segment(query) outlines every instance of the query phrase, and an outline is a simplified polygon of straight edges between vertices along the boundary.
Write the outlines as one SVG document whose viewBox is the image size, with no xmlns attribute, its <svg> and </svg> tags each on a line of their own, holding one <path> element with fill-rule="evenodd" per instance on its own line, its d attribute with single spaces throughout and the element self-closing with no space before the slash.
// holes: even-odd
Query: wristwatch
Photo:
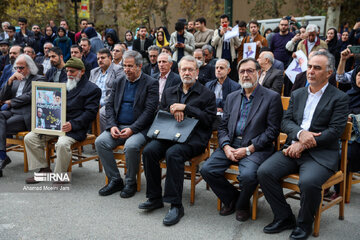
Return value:
<svg viewBox="0 0 360 240">
<path fill-rule="evenodd" d="M 246 148 L 246 155 L 249 156 L 251 155 L 251 152 L 247 146 Z"/>
</svg>

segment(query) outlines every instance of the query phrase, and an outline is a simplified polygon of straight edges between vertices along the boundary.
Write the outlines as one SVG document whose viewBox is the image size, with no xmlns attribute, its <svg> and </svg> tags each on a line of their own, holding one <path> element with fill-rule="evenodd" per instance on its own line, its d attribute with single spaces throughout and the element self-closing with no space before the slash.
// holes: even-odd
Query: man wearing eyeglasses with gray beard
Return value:
<svg viewBox="0 0 360 240">
<path fill-rule="evenodd" d="M 262 86 L 258 83 L 261 68 L 258 62 L 252 58 L 248 58 L 240 61 L 238 65 L 239 81 L 242 88 L 228 95 L 225 103 L 223 119 L 218 128 L 218 137 L 219 147 L 204 164 L 201 170 L 201 174 L 224 205 L 220 211 L 220 215 L 224 216 L 232 214 L 236 211 L 236 220 L 241 221 L 246 221 L 250 216 L 250 199 L 258 183 L 257 178 L 257 170 L 262 163 L 273 153 L 275 147 L 273 143 L 279 134 L 280 128 L 280 124 L 283 112 L 280 95 L 277 93 Z M 224 176 L 225 171 L 233 164 L 239 166 L 239 173 L 238 177 L 241 191 L 240 193 Z"/>
</svg>

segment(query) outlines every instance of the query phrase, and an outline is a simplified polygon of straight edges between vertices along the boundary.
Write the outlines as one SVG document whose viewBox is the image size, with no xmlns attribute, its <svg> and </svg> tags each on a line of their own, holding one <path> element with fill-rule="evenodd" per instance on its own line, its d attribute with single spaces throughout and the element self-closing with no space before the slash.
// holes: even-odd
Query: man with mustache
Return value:
<svg viewBox="0 0 360 240">
<path fill-rule="evenodd" d="M 274 142 L 279 134 L 281 118 L 283 112 L 280 95 L 272 90 L 266 88 L 259 84 L 259 79 L 261 68 L 259 63 L 254 58 L 247 58 L 240 61 L 238 65 L 239 82 L 242 88 L 232 93 L 227 96 L 223 112 L 223 117 L 218 129 L 218 137 L 219 147 L 204 164 L 201 170 L 201 174 L 224 205 L 220 211 L 220 215 L 224 216 L 232 214 L 236 211 L 236 220 L 241 221 L 246 221 L 250 216 L 250 199 L 255 189 L 258 184 L 256 171 L 259 167 L 274 151 Z M 238 178 L 241 191 L 239 192 L 224 176 L 225 171 L 233 164 L 239 165 L 239 173 Z"/>
<path fill-rule="evenodd" d="M 216 110 L 215 95 L 203 85 L 196 81 L 199 71 L 196 59 L 191 56 L 184 56 L 179 63 L 179 71 L 182 83 L 167 89 L 163 92 L 160 107 L 161 110 L 165 110 L 170 112 L 178 122 L 183 121 L 184 117 L 193 117 L 200 121 L 193 130 L 192 134 L 185 143 L 178 143 L 166 140 L 153 140 L 147 144 L 143 151 L 143 161 L 145 174 L 147 182 L 147 189 L 146 193 L 147 201 L 139 205 L 139 209 L 152 210 L 163 207 L 163 201 L 170 203 L 171 207 L 164 219 L 163 224 L 167 226 L 173 225 L 179 222 L 184 213 L 184 209 L 182 203 L 182 195 L 184 176 L 184 163 L 194 157 L 199 155 L 204 152 L 212 132 L 212 125 L 216 115 Z M 164 197 L 162 197 L 160 160 L 166 158 L 167 168 Z"/>
<path fill-rule="evenodd" d="M 89 124 L 95 120 L 99 106 L 101 91 L 94 83 L 88 81 L 84 75 L 85 71 L 85 67 L 81 59 L 75 58 L 70 58 L 64 66 L 67 76 L 66 87 L 67 91 L 66 98 L 66 123 L 61 128 L 65 135 L 59 137 L 55 145 L 55 149 L 57 153 L 57 158 L 54 173 L 60 173 L 67 172 L 68 167 L 72 158 L 71 145 L 78 141 L 83 141 L 86 137 L 87 132 L 89 128 Z M 56 136 L 33 133 L 35 132 L 31 132 L 25 136 L 25 145 L 28 156 L 29 168 L 31 170 L 40 168 L 40 172 L 51 172 L 50 166 L 49 166 L 45 157 L 45 145 L 47 141 L 54 138 Z M 27 184 L 31 184 L 38 183 L 33 176 L 25 180 Z"/>
<path fill-rule="evenodd" d="M 14 74 L 13 65 L 16 59 L 19 55 L 23 53 L 23 49 L 22 47 L 18 45 L 15 45 L 10 48 L 9 55 L 10 63 L 4 67 L 3 72 L 0 78 L 0 89 L 4 88 L 3 87 L 11 76 Z"/>
</svg>

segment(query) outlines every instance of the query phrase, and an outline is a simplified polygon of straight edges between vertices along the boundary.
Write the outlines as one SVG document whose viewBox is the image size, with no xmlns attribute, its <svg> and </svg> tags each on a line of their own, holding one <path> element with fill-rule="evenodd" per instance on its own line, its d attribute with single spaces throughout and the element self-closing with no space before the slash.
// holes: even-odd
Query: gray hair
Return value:
<svg viewBox="0 0 360 240">
<path fill-rule="evenodd" d="M 52 49 L 53 46 L 54 47 L 53 43 L 49 42 L 45 42 L 44 45 L 44 46 L 50 44 Z"/>
<path fill-rule="evenodd" d="M 157 51 L 159 54 L 161 51 L 160 47 L 159 47 L 155 45 L 151 45 L 148 49 L 148 53 L 150 51 Z"/>
<path fill-rule="evenodd" d="M 327 59 L 328 60 L 327 64 L 327 68 L 328 72 L 330 70 L 334 71 L 335 69 L 335 59 L 333 55 L 328 51 L 315 51 L 317 52 L 313 52 L 313 53 L 309 60 L 316 56 L 325 56 Z"/>
<path fill-rule="evenodd" d="M 202 48 L 201 48 L 204 53 L 204 50 L 208 50 L 210 54 L 211 53 L 212 54 L 213 53 L 213 49 L 211 45 L 207 44 L 205 46 L 204 44 Z"/>
<path fill-rule="evenodd" d="M 127 52 L 126 50 L 123 56 L 123 59 L 134 58 L 136 66 L 139 66 L 143 64 L 143 62 L 142 55 L 138 52 L 134 50 L 128 50 Z"/>
<path fill-rule="evenodd" d="M 199 68 L 197 64 L 197 63 L 196 59 L 192 56 L 189 55 L 182 57 L 178 64 L 179 71 L 181 68 L 182 62 L 184 61 L 193 62 L 195 64 L 196 68 L 196 69 L 200 69 Z"/>
<path fill-rule="evenodd" d="M 3 27 L 6 25 L 10 26 L 10 23 L 8 22 L 3 22 L 2 24 L 2 28 Z"/>
<path fill-rule="evenodd" d="M 306 28 L 306 32 L 309 33 L 314 32 L 318 32 L 318 28 L 317 25 L 313 24 L 308 24 Z"/>
<path fill-rule="evenodd" d="M 216 64 L 222 62 L 224 62 L 229 70 L 230 67 L 230 64 L 228 60 L 224 59 L 218 59 L 216 62 Z"/>
<path fill-rule="evenodd" d="M 193 53 L 198 52 L 199 52 L 203 55 L 201 56 L 204 56 L 204 54 L 202 50 L 203 49 L 198 49 L 200 48 L 196 49 L 195 49 Z"/>
<path fill-rule="evenodd" d="M 115 44 L 114 47 L 119 46 L 120 46 L 120 48 L 123 55 L 126 50 L 121 44 Z"/>
<path fill-rule="evenodd" d="M 269 59 L 269 61 L 272 65 L 274 62 L 274 56 L 272 52 L 266 52 L 268 51 L 264 52 L 263 56 L 265 59 Z"/>
<path fill-rule="evenodd" d="M 237 66 L 237 70 L 239 70 L 240 66 L 245 63 L 251 61 L 255 64 L 257 72 L 258 71 L 262 70 L 261 69 L 261 67 L 257 60 L 253 58 L 246 58 L 244 59 L 243 59 L 239 62 Z"/>
<path fill-rule="evenodd" d="M 167 53 L 160 53 L 158 57 L 159 58 L 161 56 L 166 56 L 169 63 L 173 62 L 172 61 L 172 57 Z"/>
<path fill-rule="evenodd" d="M 22 54 L 18 56 L 15 61 L 14 66 L 16 66 L 18 61 L 22 59 L 24 59 L 28 67 L 30 72 L 32 75 L 36 75 L 38 72 L 38 68 L 35 63 L 31 57 L 25 54 Z"/>
</svg>

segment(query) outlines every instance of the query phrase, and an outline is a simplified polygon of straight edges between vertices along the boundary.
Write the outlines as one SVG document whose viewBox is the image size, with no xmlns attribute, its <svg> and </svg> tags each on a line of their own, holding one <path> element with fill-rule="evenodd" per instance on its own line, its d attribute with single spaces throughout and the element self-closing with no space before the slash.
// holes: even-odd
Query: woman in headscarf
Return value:
<svg viewBox="0 0 360 240">
<path fill-rule="evenodd" d="M 335 28 L 329 28 L 327 32 L 327 37 L 325 41 L 327 43 L 329 52 L 335 57 L 336 62 L 336 66 L 337 68 L 340 58 L 340 53 L 338 44 L 337 31 Z"/>
<path fill-rule="evenodd" d="M 169 40 L 170 39 L 170 35 L 166 27 L 164 26 L 160 26 L 158 29 L 158 31 L 163 31 L 165 34 L 166 39 Z"/>
<path fill-rule="evenodd" d="M 134 39 L 133 34 L 130 30 L 127 30 L 125 34 L 125 42 L 127 46 L 128 50 L 132 50 L 133 43 Z"/>
<path fill-rule="evenodd" d="M 63 27 L 59 27 L 57 31 L 58 34 L 57 35 L 58 37 L 53 41 L 54 46 L 58 47 L 62 50 L 63 54 L 63 59 L 65 63 L 70 57 L 70 49 L 72 45 L 72 42 L 70 38 L 66 36 L 66 31 Z"/>
<path fill-rule="evenodd" d="M 106 29 L 105 34 L 104 47 L 112 51 L 114 47 L 114 45 L 120 42 L 117 35 L 116 31 L 113 29 Z"/>
<path fill-rule="evenodd" d="M 354 70 L 351 77 L 351 85 L 352 87 L 347 93 L 349 97 L 349 108 L 350 112 L 348 120 L 353 123 L 353 129 L 351 139 L 348 144 L 348 162 L 347 171 L 354 172 L 360 171 L 360 112 L 360 66 L 357 66 Z M 339 185 L 335 185 L 335 192 L 331 198 L 336 198 L 340 192 Z"/>
<path fill-rule="evenodd" d="M 155 38 L 156 44 L 157 46 L 161 48 L 167 46 L 169 46 L 169 42 L 168 42 L 165 34 L 164 31 L 158 30 L 156 34 L 156 40 Z"/>
<path fill-rule="evenodd" d="M 91 27 L 87 27 L 81 31 L 82 36 L 85 34 L 88 39 L 90 40 L 91 46 L 91 51 L 96 54 L 100 49 L 104 48 L 104 45 L 100 38 L 99 38 L 95 29 L 96 28 Z"/>
</svg>

